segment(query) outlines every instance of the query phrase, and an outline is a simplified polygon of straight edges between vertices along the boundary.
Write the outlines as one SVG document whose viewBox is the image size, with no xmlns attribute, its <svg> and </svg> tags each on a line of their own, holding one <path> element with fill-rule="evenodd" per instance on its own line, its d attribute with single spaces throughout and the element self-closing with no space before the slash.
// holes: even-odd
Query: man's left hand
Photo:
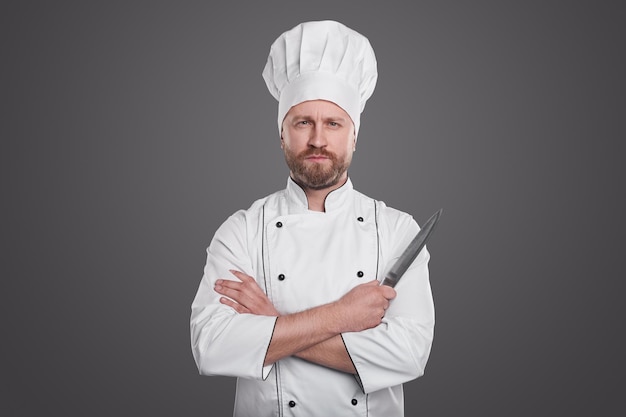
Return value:
<svg viewBox="0 0 626 417">
<path fill-rule="evenodd" d="M 224 296 L 219 299 L 221 303 L 229 306 L 239 313 L 244 313 L 268 316 L 278 316 L 280 315 L 276 310 L 272 303 L 258 285 L 255 279 L 242 272 L 231 270 L 230 272 L 237 277 L 240 281 L 235 281 L 220 279 L 217 280 L 214 288 L 216 292 Z"/>
</svg>

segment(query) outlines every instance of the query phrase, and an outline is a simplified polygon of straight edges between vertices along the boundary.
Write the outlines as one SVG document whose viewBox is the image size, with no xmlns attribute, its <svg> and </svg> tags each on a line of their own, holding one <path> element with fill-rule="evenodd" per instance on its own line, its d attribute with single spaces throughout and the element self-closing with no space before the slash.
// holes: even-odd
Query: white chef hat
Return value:
<svg viewBox="0 0 626 417">
<path fill-rule="evenodd" d="M 333 102 L 346 111 L 353 121 L 355 128 L 355 134 L 358 134 L 361 113 L 367 100 L 373 93 L 377 79 L 377 65 L 374 52 L 367 38 L 342 24 L 334 21 L 304 22 L 280 35 L 272 45 L 263 73 L 263 77 L 270 92 L 279 102 L 278 117 L 278 127 L 281 132 L 283 119 L 291 107 L 305 101 L 319 99 Z"/>
</svg>

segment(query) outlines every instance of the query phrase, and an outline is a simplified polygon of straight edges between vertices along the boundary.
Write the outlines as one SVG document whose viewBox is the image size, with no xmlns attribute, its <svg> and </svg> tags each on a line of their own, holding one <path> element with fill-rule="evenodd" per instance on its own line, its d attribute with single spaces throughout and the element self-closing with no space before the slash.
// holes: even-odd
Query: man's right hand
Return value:
<svg viewBox="0 0 626 417">
<path fill-rule="evenodd" d="M 375 327 L 380 323 L 390 302 L 396 295 L 396 291 L 391 287 L 384 285 L 380 285 L 377 279 L 355 287 L 347 293 L 335 303 L 338 313 L 340 322 L 342 327 L 341 332 L 356 332 Z"/>
<path fill-rule="evenodd" d="M 241 314 L 245 313 L 250 314 L 270 316 L 280 316 L 272 303 L 264 292 L 263 292 L 254 278 L 242 272 L 234 270 L 229 271 L 240 280 L 236 281 L 217 279 L 214 290 L 225 297 L 220 298 L 220 302 L 231 307 L 236 311 Z"/>
</svg>

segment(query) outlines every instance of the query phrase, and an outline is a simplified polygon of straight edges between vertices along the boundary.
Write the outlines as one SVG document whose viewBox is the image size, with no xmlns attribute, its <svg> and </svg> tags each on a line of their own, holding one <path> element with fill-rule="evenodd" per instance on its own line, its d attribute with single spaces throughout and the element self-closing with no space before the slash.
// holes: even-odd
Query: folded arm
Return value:
<svg viewBox="0 0 626 417">
<path fill-rule="evenodd" d="M 222 295 L 220 302 L 233 308 L 238 312 L 260 315 L 279 316 L 276 323 L 265 359 L 264 365 L 268 365 L 288 356 L 295 356 L 331 368 L 350 373 L 357 373 L 341 337 L 343 332 L 357 332 L 374 327 L 380 324 L 391 299 L 395 297 L 395 292 L 392 288 L 381 286 L 374 280 L 356 287 L 346 294 L 338 301 L 293 314 L 280 316 L 267 297 L 258 286 L 253 278 L 237 271 L 231 271 L 240 281 L 217 280 L 215 291 Z"/>
</svg>

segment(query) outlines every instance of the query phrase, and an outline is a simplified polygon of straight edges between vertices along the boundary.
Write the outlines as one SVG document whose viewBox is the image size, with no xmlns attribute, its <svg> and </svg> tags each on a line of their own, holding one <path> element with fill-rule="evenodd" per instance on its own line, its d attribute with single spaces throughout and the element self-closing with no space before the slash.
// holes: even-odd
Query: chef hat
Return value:
<svg viewBox="0 0 626 417">
<path fill-rule="evenodd" d="M 360 114 L 364 109 L 366 101 L 373 93 L 377 79 L 377 65 L 374 52 L 367 38 L 342 24 L 334 21 L 304 22 L 280 35 L 272 45 L 263 73 L 263 77 L 270 92 L 279 102 L 278 119 L 279 132 L 281 131 L 283 119 L 291 107 L 305 101 L 317 99 L 331 101 L 345 110 L 352 120 L 357 135 L 360 123 Z"/>
</svg>

